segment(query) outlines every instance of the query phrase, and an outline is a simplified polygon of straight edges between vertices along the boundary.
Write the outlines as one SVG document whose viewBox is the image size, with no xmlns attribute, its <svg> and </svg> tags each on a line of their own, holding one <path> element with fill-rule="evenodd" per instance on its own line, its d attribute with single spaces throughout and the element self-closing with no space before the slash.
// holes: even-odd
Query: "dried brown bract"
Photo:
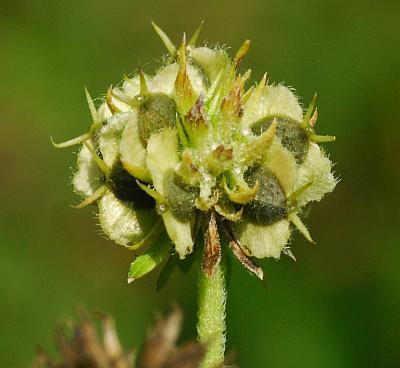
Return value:
<svg viewBox="0 0 400 368">
<path fill-rule="evenodd" d="M 57 328 L 55 337 L 56 347 L 60 355 L 60 360 L 53 360 L 40 348 L 31 368 L 156 368 L 197 368 L 204 357 L 206 346 L 194 341 L 177 346 L 177 342 L 181 329 L 183 316 L 181 310 L 175 307 L 167 317 L 157 319 L 155 325 L 149 332 L 139 353 L 135 355 L 135 348 L 124 353 L 117 334 L 113 318 L 107 315 L 103 316 L 101 320 L 101 331 L 98 330 L 85 309 L 81 308 L 79 312 L 79 321 L 73 325 L 72 334 L 68 334 L 65 328 Z"/>
<path fill-rule="evenodd" d="M 219 235 L 216 220 L 216 216 L 213 210 L 210 215 L 210 218 L 207 231 L 206 232 L 206 236 L 203 260 L 202 266 L 204 271 L 210 278 L 214 273 L 221 260 L 221 249 Z"/>
</svg>

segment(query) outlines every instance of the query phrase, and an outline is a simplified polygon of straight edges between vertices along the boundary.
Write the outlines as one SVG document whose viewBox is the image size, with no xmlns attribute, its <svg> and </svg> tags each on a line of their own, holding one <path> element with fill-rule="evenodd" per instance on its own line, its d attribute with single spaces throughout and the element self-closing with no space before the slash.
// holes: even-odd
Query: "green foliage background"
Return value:
<svg viewBox="0 0 400 368">
<path fill-rule="evenodd" d="M 308 223 L 318 246 L 312 247 L 296 233 L 293 240 L 297 263 L 287 260 L 262 262 L 271 286 L 268 292 L 233 261 L 227 312 L 228 326 L 228 346 L 238 349 L 238 361 L 243 368 L 264 367 L 398 367 L 400 360 L 400 273 L 399 200 L 400 12 L 399 1 L 338 0 L 274 1 L 257 0 L 244 2 L 236 0 L 189 2 L 174 0 L 166 2 L 117 0 L 61 1 L 20 0 L 13 2 L 0 0 L 0 163 L 1 167 L 0 216 L 0 367 L 27 367 L 33 358 L 35 348 L 39 343 L 52 353 L 52 330 L 54 323 L 73 315 L 78 303 L 112 313 L 116 318 L 125 345 L 139 344 L 155 310 L 165 310 L 170 301 L 179 301 L 186 311 L 185 339 L 195 335 L 195 281 L 193 271 L 187 278 L 177 273 L 162 292 L 154 292 L 155 275 L 128 286 L 125 279 L 132 254 L 98 235 L 93 209 L 75 210 L 68 205 L 78 203 L 70 182 L 76 149 L 54 150 L 48 137 L 63 140 L 84 133 L 90 124 L 82 86 L 87 85 L 94 96 L 103 94 L 109 85 L 121 80 L 123 72 L 130 73 L 141 63 L 148 73 L 158 64 L 153 61 L 165 51 L 150 25 L 150 19 L 157 21 L 177 43 L 184 31 L 191 33 L 202 19 L 207 20 L 201 37 L 211 43 L 218 42 L 232 46 L 232 54 L 246 37 L 254 42 L 243 66 L 253 68 L 253 81 L 268 71 L 270 80 L 295 86 L 305 105 L 317 90 L 319 111 L 318 132 L 337 135 L 337 143 L 327 146 L 341 182 L 334 193 L 313 208 Z"/>
</svg>

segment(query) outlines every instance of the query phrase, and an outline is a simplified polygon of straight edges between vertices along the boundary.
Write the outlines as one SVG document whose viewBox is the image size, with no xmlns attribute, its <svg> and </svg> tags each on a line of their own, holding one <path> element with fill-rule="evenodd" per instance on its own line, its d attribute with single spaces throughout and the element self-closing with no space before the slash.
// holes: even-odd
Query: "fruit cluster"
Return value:
<svg viewBox="0 0 400 368">
<path fill-rule="evenodd" d="M 232 60 L 223 48 L 197 47 L 196 42 L 199 29 L 187 43 L 185 36 L 178 50 L 161 29 L 153 25 L 170 53 L 165 63 L 152 77 L 140 70 L 131 78 L 126 77 L 120 87 L 110 87 L 100 106 L 96 108 L 88 92 L 87 96 L 93 122 L 87 134 L 56 146 L 64 147 L 76 144 L 83 144 L 78 156 L 77 170 L 73 179 L 74 189 L 84 198 L 79 207 L 97 202 L 101 227 L 110 240 L 134 250 L 149 244 L 148 251 L 135 259 L 130 270 L 130 280 L 140 277 L 158 265 L 174 251 L 182 258 L 190 254 L 197 239 L 204 239 L 199 243 L 204 245 L 203 268 L 208 277 L 212 275 L 221 258 L 221 244 L 227 244 L 242 264 L 259 278 L 263 278 L 263 272 L 251 258 L 280 257 L 281 252 L 292 255 L 288 245 L 292 224 L 312 242 L 310 235 L 300 218 L 304 206 L 313 201 L 318 201 L 336 186 L 331 163 L 318 143 L 330 141 L 335 137 L 317 135 L 314 130 L 317 117 L 314 98 L 308 109 L 304 112 L 292 90 L 282 85 L 269 85 L 265 77 L 256 85 L 246 89 L 245 84 L 250 76 L 250 70 L 240 75 L 237 68 L 250 47 L 250 41 L 245 41 Z"/>
</svg>

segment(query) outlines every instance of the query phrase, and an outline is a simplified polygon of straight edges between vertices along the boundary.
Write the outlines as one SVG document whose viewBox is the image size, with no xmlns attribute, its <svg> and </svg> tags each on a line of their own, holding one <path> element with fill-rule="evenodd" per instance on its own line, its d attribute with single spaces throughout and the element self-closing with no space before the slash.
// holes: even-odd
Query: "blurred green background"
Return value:
<svg viewBox="0 0 400 368">
<path fill-rule="evenodd" d="M 400 89 L 400 7 L 398 1 L 243 1 L 233 0 L 190 2 L 171 0 L 167 2 L 117 0 L 113 1 L 10 1 L 0 0 L 0 156 L 1 162 L 0 221 L 0 367 L 28 367 L 38 344 L 53 353 L 52 330 L 54 323 L 74 315 L 78 304 L 107 311 L 115 316 L 125 345 L 139 344 L 155 311 L 165 310 L 171 301 L 178 301 L 187 313 L 183 340 L 195 336 L 196 300 L 194 273 L 184 278 L 178 272 L 161 293 L 154 290 L 156 274 L 129 286 L 125 281 L 132 254 L 98 235 L 94 209 L 75 210 L 69 206 L 80 200 L 73 194 L 70 182 L 76 149 L 56 150 L 50 144 L 50 135 L 59 141 L 82 134 L 88 129 L 89 115 L 82 86 L 87 85 L 94 96 L 102 95 L 109 86 L 137 68 L 139 61 L 149 73 L 164 50 L 150 23 L 151 18 L 160 24 L 177 44 L 183 31 L 191 33 L 202 19 L 206 20 L 201 39 L 230 45 L 232 54 L 246 37 L 254 42 L 242 68 L 252 66 L 254 82 L 267 70 L 270 80 L 295 86 L 305 105 L 317 91 L 320 116 L 317 126 L 318 133 L 336 134 L 337 142 L 326 147 L 336 165 L 335 170 L 341 181 L 334 193 L 313 208 L 308 224 L 318 245 L 313 248 L 297 233 L 293 240 L 296 263 L 285 257 L 279 262 L 270 260 L 263 263 L 269 282 L 269 292 L 233 261 L 227 311 L 229 348 L 237 348 L 240 367 L 400 367 L 400 244 L 399 227 L 400 131 L 399 127 Z"/>
</svg>

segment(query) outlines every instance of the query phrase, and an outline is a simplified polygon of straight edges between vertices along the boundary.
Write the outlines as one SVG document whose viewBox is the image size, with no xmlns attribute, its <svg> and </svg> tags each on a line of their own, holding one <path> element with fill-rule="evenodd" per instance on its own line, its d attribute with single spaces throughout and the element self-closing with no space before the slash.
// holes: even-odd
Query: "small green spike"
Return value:
<svg viewBox="0 0 400 368">
<path fill-rule="evenodd" d="M 145 95 L 149 94 L 149 91 L 146 79 L 145 80 L 145 76 L 141 67 L 139 67 L 140 85 L 140 94 L 141 96 L 145 96 Z"/>
<path fill-rule="evenodd" d="M 297 198 L 307 190 L 313 183 L 313 181 L 309 181 L 309 182 L 303 185 L 290 194 L 287 198 L 288 202 L 290 203 L 295 202 Z"/>
<path fill-rule="evenodd" d="M 179 70 L 175 82 L 175 86 L 178 97 L 182 97 L 191 92 L 191 88 L 190 81 L 187 75 L 186 66 L 187 68 L 186 61 L 187 63 L 186 56 L 186 37 L 184 33 L 182 43 L 179 49 L 178 58 Z"/>
<path fill-rule="evenodd" d="M 144 192 L 150 196 L 155 199 L 158 204 L 161 204 L 166 202 L 165 198 L 159 193 L 155 190 L 146 185 L 142 184 L 139 180 L 136 181 L 138 185 Z"/>
<path fill-rule="evenodd" d="M 308 230 L 304 224 L 301 220 L 296 213 L 293 212 L 288 215 L 288 217 L 289 219 L 303 235 L 308 241 L 314 244 L 316 244 L 315 243 L 311 237 L 311 236 Z"/>
<path fill-rule="evenodd" d="M 90 94 L 86 86 L 85 87 L 85 93 L 87 101 L 92 118 L 92 122 L 94 123 L 98 123 L 99 122 L 98 115 L 97 111 Z"/>
<path fill-rule="evenodd" d="M 107 176 L 111 175 L 110 174 L 110 170 L 105 163 L 97 154 L 93 146 L 90 142 L 87 141 L 83 142 L 83 143 L 92 155 L 101 171 Z"/>
<path fill-rule="evenodd" d="M 251 86 L 243 95 L 241 100 L 242 104 L 246 104 L 248 100 L 251 95 L 253 90 L 254 90 L 254 86 Z"/>
<path fill-rule="evenodd" d="M 227 73 L 224 77 L 225 77 L 225 80 L 223 85 L 221 88 L 223 89 L 222 94 L 226 94 L 231 88 L 232 84 L 234 83 L 236 71 L 239 65 L 246 54 L 247 54 L 251 44 L 251 40 L 245 40 L 241 46 L 238 50 L 233 60 Z"/>
<path fill-rule="evenodd" d="M 113 100 L 114 96 L 113 95 L 112 89 L 113 91 L 113 86 L 111 85 L 108 89 L 106 95 L 106 103 L 108 107 L 112 113 L 113 114 L 121 111 L 115 104 Z"/>
<path fill-rule="evenodd" d="M 242 84 L 244 85 L 250 77 L 251 75 L 251 71 L 252 73 L 251 69 L 249 69 L 243 74 L 242 79 Z"/>
<path fill-rule="evenodd" d="M 198 37 L 202 29 L 204 22 L 204 20 L 202 20 L 200 24 L 191 38 L 188 44 L 190 46 L 195 47 L 197 42 Z"/>
<path fill-rule="evenodd" d="M 106 192 L 108 186 L 104 185 L 99 188 L 90 196 L 86 198 L 81 202 L 77 205 L 73 206 L 73 207 L 78 209 L 83 208 L 93 203 L 102 197 L 105 192 Z"/>
<path fill-rule="evenodd" d="M 175 46 L 170 39 L 161 28 L 152 21 L 151 23 L 152 23 L 154 29 L 157 34 L 161 39 L 165 46 L 169 54 L 173 57 L 177 56 L 176 55 L 177 50 Z"/>
<path fill-rule="evenodd" d="M 234 58 L 232 65 L 236 71 L 240 63 L 244 57 L 248 52 L 251 44 L 251 41 L 249 40 L 245 40 L 237 52 Z"/>
<path fill-rule="evenodd" d="M 91 113 L 92 121 L 91 127 L 88 133 L 82 134 L 82 135 L 67 141 L 60 143 L 55 143 L 51 136 L 51 141 L 52 145 L 56 148 L 64 148 L 73 146 L 79 144 L 83 143 L 89 139 L 91 135 L 98 127 L 101 123 L 98 116 L 98 113 L 92 99 L 90 94 L 86 86 L 84 88 L 87 101 L 90 112 Z"/>
<path fill-rule="evenodd" d="M 88 133 L 86 133 L 82 135 L 69 140 L 61 143 L 55 143 L 52 137 L 50 138 L 51 140 L 52 145 L 56 148 L 64 148 L 73 146 L 79 144 L 83 143 L 89 139 L 90 138 L 90 134 Z"/>
<path fill-rule="evenodd" d="M 310 140 L 316 143 L 321 143 L 332 142 L 336 140 L 336 138 L 335 136 L 325 135 L 317 135 L 313 133 L 309 133 L 308 136 Z"/>
<path fill-rule="evenodd" d="M 251 107 L 253 108 L 260 102 L 262 95 L 262 93 L 266 85 L 266 82 L 267 74 L 265 73 L 262 78 L 258 85 L 254 88 L 254 91 L 252 97 L 254 96 L 254 98 L 253 103 Z"/>
<path fill-rule="evenodd" d="M 301 124 L 304 129 L 310 128 L 310 120 L 315 107 L 317 96 L 317 94 L 315 93 L 310 104 L 309 105 L 305 114 L 302 124 Z"/>
<path fill-rule="evenodd" d="M 186 45 L 186 36 L 184 33 L 182 43 L 179 49 L 178 56 L 179 70 L 175 82 L 175 90 L 176 92 L 178 109 L 182 115 L 186 115 L 186 114 L 193 105 L 197 98 L 196 94 L 192 87 L 191 82 L 187 73 L 187 68 Z"/>
<path fill-rule="evenodd" d="M 206 104 L 207 106 L 214 96 L 217 89 L 220 85 L 221 84 L 221 80 L 224 70 L 224 68 L 221 68 L 216 78 L 215 78 L 207 92 L 205 99 L 205 106 Z"/>
<path fill-rule="evenodd" d="M 262 78 L 259 84 L 255 87 L 258 92 L 256 93 L 261 94 L 262 90 L 265 88 L 267 81 L 267 73 L 265 73 Z"/>
<path fill-rule="evenodd" d="M 210 87 L 207 93 L 205 100 L 204 107 L 205 105 L 205 110 L 210 119 L 213 120 L 213 118 L 215 114 L 218 110 L 222 96 L 221 97 L 222 91 L 221 87 L 222 85 L 222 77 L 224 73 L 224 68 L 222 68 Z"/>
</svg>

